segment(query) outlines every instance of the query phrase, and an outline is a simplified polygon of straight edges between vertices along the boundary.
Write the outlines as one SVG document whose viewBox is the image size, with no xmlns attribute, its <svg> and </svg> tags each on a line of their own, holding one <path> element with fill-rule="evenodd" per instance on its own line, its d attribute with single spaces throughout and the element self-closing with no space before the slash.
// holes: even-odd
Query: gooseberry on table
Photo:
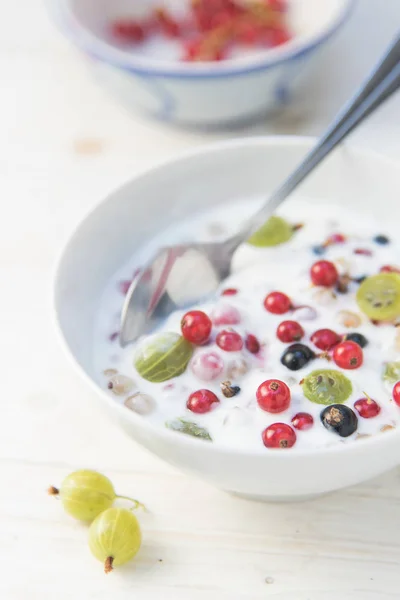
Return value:
<svg viewBox="0 0 400 600">
<path fill-rule="evenodd" d="M 63 481 L 59 489 L 53 486 L 50 487 L 48 491 L 50 495 L 59 496 L 63 505 L 65 512 L 78 520 L 90 522 L 106 509 L 110 508 L 116 499 L 125 499 L 132 503 L 134 508 L 144 507 L 140 502 L 134 499 L 124 496 L 117 495 L 111 482 L 107 477 L 96 471 L 84 469 L 76 471 L 68 475 Z"/>
</svg>

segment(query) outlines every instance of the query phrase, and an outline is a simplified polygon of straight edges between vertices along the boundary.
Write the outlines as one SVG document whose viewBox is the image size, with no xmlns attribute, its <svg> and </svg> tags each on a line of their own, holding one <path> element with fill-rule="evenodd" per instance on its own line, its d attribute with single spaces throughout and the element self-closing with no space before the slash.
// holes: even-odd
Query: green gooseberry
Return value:
<svg viewBox="0 0 400 600">
<path fill-rule="evenodd" d="M 100 513 L 109 508 L 117 498 L 125 499 L 133 503 L 135 509 L 142 506 L 138 501 L 127 497 L 117 495 L 111 482 L 107 477 L 93 470 L 80 470 L 72 473 L 64 479 L 59 489 L 53 486 L 49 488 L 49 494 L 60 497 L 64 509 L 66 513 L 79 520 L 89 522 L 96 518 Z"/>
<path fill-rule="evenodd" d="M 358 290 L 356 298 L 360 309 L 372 320 L 383 321 L 391 321 L 400 316 L 400 275 L 396 273 L 379 273 L 379 274 L 368 277 L 362 282 Z"/>
<path fill-rule="evenodd" d="M 155 383 L 160 383 L 181 375 L 185 371 L 193 353 L 193 346 L 184 338 L 177 333 L 169 332 L 164 332 L 153 336 L 146 340 L 139 348 L 134 359 L 134 365 L 140 376 L 149 381 Z"/>
<path fill-rule="evenodd" d="M 89 531 L 89 546 L 92 553 L 98 560 L 104 563 L 105 574 L 111 572 L 115 566 L 123 565 L 133 559 L 140 549 L 142 541 L 142 536 L 139 523 L 135 515 L 128 509 L 112 507 L 108 509 L 97 516 L 91 525 Z"/>
<path fill-rule="evenodd" d="M 327 405 L 344 403 L 350 396 L 352 392 L 352 386 L 351 382 L 345 375 L 338 371 L 331 369 L 320 369 L 312 372 L 305 378 L 302 384 L 303 388 L 303 392 L 307 399 L 314 403 Z"/>
<path fill-rule="evenodd" d="M 248 243 L 251 245 L 258 247 L 270 247 L 282 244 L 290 240 L 293 235 L 293 227 L 283 218 L 276 216 L 271 216 L 269 220 L 249 238 Z"/>
</svg>

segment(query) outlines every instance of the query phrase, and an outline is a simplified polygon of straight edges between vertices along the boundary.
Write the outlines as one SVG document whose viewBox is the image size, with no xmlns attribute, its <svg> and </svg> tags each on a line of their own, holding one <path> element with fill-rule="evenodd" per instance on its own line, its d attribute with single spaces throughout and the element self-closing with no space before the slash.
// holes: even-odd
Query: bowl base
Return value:
<svg viewBox="0 0 400 600">
<path fill-rule="evenodd" d="M 334 492 L 329 492 L 321 493 L 300 495 L 280 496 L 272 496 L 256 495 L 227 491 L 227 493 L 235 497 L 256 502 L 269 503 L 287 503 L 302 502 L 311 501 L 325 496 Z"/>
</svg>

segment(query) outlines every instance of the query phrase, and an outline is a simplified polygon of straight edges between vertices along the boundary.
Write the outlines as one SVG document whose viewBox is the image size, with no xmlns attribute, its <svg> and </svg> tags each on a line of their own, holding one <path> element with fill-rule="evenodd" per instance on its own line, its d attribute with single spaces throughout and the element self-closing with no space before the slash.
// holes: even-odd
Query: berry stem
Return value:
<svg viewBox="0 0 400 600">
<path fill-rule="evenodd" d="M 48 489 L 48 494 L 52 496 L 56 496 L 59 495 L 59 489 L 53 486 L 50 486 Z"/>
<path fill-rule="evenodd" d="M 104 570 L 106 574 L 108 574 L 113 571 L 113 564 L 114 558 L 112 557 L 108 557 L 105 561 L 104 566 Z"/>
<path fill-rule="evenodd" d="M 329 355 L 328 351 L 325 351 L 318 354 L 316 354 L 316 358 L 319 358 L 327 360 L 329 363 L 332 359 L 330 355 Z"/>
<path fill-rule="evenodd" d="M 135 510 L 140 508 L 144 510 L 145 511 L 147 510 L 144 504 L 143 504 L 137 500 L 130 497 L 125 496 L 121 495 L 116 495 L 116 498 L 119 499 L 128 501 L 132 503 L 133 503 L 133 505 L 132 509 L 134 509 Z"/>
</svg>

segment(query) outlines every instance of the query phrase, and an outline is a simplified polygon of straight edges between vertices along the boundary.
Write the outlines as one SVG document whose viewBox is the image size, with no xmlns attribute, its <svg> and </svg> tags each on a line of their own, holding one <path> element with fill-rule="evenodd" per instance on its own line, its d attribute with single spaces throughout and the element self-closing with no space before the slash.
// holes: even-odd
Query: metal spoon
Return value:
<svg viewBox="0 0 400 600">
<path fill-rule="evenodd" d="M 273 214 L 275 210 L 342 140 L 400 87 L 400 37 L 398 37 L 369 77 L 352 100 L 342 110 L 324 135 L 299 166 L 269 198 L 265 205 L 251 218 L 235 236 L 223 242 L 186 244 L 172 247 L 162 248 L 131 285 L 122 311 L 120 338 L 120 345 L 124 346 L 154 329 L 174 310 L 184 308 L 201 300 L 210 295 L 229 274 L 233 255 L 236 249 Z"/>
</svg>

